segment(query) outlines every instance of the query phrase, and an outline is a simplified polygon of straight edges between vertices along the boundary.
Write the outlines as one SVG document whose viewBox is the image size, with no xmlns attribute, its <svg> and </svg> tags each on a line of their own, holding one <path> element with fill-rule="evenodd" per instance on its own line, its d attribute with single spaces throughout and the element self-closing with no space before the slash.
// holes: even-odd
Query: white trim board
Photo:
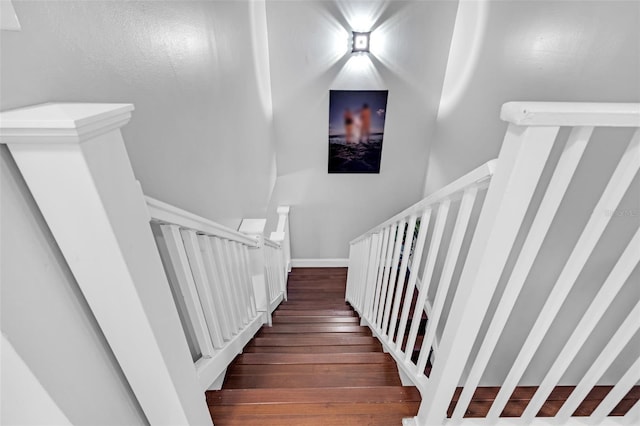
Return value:
<svg viewBox="0 0 640 426">
<path fill-rule="evenodd" d="M 291 259 L 291 266 L 300 268 L 309 267 L 348 267 L 349 258 L 324 258 L 322 259 Z"/>
</svg>

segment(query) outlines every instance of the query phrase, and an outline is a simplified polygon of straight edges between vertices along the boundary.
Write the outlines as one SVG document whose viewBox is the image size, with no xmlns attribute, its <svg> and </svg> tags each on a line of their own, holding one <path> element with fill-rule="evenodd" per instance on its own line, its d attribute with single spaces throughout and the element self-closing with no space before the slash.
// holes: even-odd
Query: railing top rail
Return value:
<svg viewBox="0 0 640 426">
<path fill-rule="evenodd" d="M 351 241 L 352 244 L 362 239 L 368 235 L 379 231 L 389 225 L 413 214 L 419 214 L 427 208 L 432 205 L 448 199 L 454 199 L 458 198 L 466 188 L 485 182 L 493 175 L 497 161 L 495 159 L 489 161 L 432 194 L 380 224 Z"/>
<path fill-rule="evenodd" d="M 152 220 L 165 223 L 174 224 L 183 227 L 192 229 L 202 233 L 242 243 L 249 246 L 256 247 L 258 243 L 256 239 L 232 229 L 224 226 L 202 217 L 148 196 L 145 196 L 146 201 Z"/>
<path fill-rule="evenodd" d="M 264 238 L 264 241 L 265 245 L 271 247 L 279 249 L 281 247 L 279 243 L 267 238 Z"/>
<path fill-rule="evenodd" d="M 500 118 L 515 125 L 526 126 L 582 126 L 605 127 L 640 127 L 640 103 L 599 103 L 577 102 L 509 102 L 502 105 Z"/>
</svg>

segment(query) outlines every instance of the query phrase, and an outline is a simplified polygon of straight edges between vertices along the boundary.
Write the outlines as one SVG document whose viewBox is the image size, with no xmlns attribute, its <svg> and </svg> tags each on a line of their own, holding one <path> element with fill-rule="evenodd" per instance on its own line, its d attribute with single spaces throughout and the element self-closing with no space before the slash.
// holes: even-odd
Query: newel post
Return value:
<svg viewBox="0 0 640 426">
<path fill-rule="evenodd" d="M 270 234 L 270 239 L 281 244 L 283 250 L 284 276 L 284 296 L 286 301 L 287 295 L 287 287 L 288 273 L 291 272 L 291 261 L 290 238 L 290 233 L 289 218 L 290 206 L 278 206 L 277 210 L 278 216 L 278 222 L 276 230 Z"/>
<path fill-rule="evenodd" d="M 0 142 L 7 145 L 69 266 L 86 300 L 150 424 L 155 425 L 212 425 L 211 419 L 197 379 L 184 334 L 149 224 L 149 215 L 142 193 L 133 173 L 120 130 L 130 120 L 133 104 L 95 104 L 51 103 L 0 113 Z"/>
</svg>

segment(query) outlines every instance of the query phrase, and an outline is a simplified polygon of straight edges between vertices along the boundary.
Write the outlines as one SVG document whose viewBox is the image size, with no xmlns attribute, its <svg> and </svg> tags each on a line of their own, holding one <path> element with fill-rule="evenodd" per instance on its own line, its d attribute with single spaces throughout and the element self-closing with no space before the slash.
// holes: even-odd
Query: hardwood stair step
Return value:
<svg viewBox="0 0 640 426">
<path fill-rule="evenodd" d="M 280 346 L 284 347 L 289 346 L 325 346 L 348 345 L 370 345 L 379 343 L 376 338 L 369 336 L 350 336 L 343 333 L 331 337 L 295 335 L 289 336 L 278 336 L 268 335 L 264 337 L 255 337 L 247 346 Z"/>
<path fill-rule="evenodd" d="M 341 354 L 321 353 L 317 354 L 291 353 L 274 354 L 268 353 L 243 353 L 236 358 L 235 363 L 240 364 L 260 364 L 264 365 L 273 364 L 361 364 L 393 362 L 390 355 L 383 353 L 349 353 Z"/>
<path fill-rule="evenodd" d="M 333 332 L 303 333 L 276 333 L 278 332 L 264 333 L 260 330 L 256 336 L 257 337 L 275 337 L 296 338 L 313 337 L 325 339 L 334 337 L 347 336 L 350 338 L 361 337 L 370 337 L 373 335 L 369 332 L 355 333 L 356 332 L 348 333 Z"/>
<path fill-rule="evenodd" d="M 261 333 L 265 334 L 276 333 L 357 333 L 370 333 L 370 328 L 358 325 L 342 324 L 277 324 L 272 327 L 266 327 L 261 329 Z"/>
<path fill-rule="evenodd" d="M 278 324 L 292 323 L 297 324 L 324 323 L 323 324 L 335 323 L 348 324 L 359 324 L 360 322 L 359 318 L 355 317 L 350 317 L 346 316 L 342 317 L 324 316 L 296 316 L 292 315 L 290 316 L 278 316 L 273 318 L 273 322 L 274 326 Z"/>
<path fill-rule="evenodd" d="M 299 388 L 347 386 L 345 387 L 364 386 L 402 386 L 394 365 L 390 363 L 389 365 L 373 364 L 325 364 L 303 365 L 278 365 L 266 370 L 260 365 L 239 365 L 227 372 L 224 384 L 224 389 L 277 388 Z M 249 369 L 242 369 L 243 366 L 256 367 Z"/>
<path fill-rule="evenodd" d="M 402 418 L 415 416 L 419 403 L 402 403 L 398 409 L 394 409 L 391 404 L 361 404 L 357 406 L 347 405 L 345 409 L 340 409 L 346 404 L 328 404 L 320 407 L 322 414 L 313 414 L 319 405 L 307 405 L 301 404 L 295 406 L 295 412 L 307 414 L 266 414 L 261 411 L 256 414 L 238 414 L 235 407 L 210 407 L 211 414 L 215 421 L 216 426 L 282 426 L 287 425 L 308 426 L 380 426 L 401 425 Z M 326 412 L 342 412 L 357 409 L 368 414 L 326 414 Z"/>
<path fill-rule="evenodd" d="M 257 364 L 234 364 L 229 367 L 227 374 L 230 375 L 284 375 L 292 373 L 311 374 L 319 374 L 338 371 L 347 368 L 354 372 L 366 372 L 379 371 L 384 373 L 398 371 L 393 363 L 385 363 L 383 364 L 350 364 L 346 365 L 336 364 L 321 364 L 305 365 L 301 364 L 293 365 L 272 365 L 267 368 Z"/>
<path fill-rule="evenodd" d="M 206 391 L 208 404 L 221 406 L 238 404 L 251 405 L 281 405 L 300 404 L 331 403 L 381 403 L 415 401 L 420 402 L 420 395 L 416 387 L 392 386 L 369 386 L 365 387 L 349 387 L 270 389 L 224 389 L 217 391 Z"/>
<path fill-rule="evenodd" d="M 245 353 L 350 353 L 373 352 L 380 352 L 383 347 L 379 344 L 372 344 L 370 345 L 352 345 L 330 346 L 323 345 L 309 346 L 246 346 L 244 350 Z"/>
<path fill-rule="evenodd" d="M 332 309 L 312 309 L 308 310 L 304 309 L 300 309 L 280 310 L 279 309 L 274 312 L 273 317 L 286 316 L 346 316 L 357 317 L 357 315 L 354 311 L 350 310 Z"/>
</svg>

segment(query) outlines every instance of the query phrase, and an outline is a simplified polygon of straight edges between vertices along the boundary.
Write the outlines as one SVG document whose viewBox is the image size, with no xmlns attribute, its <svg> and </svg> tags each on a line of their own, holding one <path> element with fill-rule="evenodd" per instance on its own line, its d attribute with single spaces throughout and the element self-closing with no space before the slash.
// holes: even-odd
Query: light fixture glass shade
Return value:
<svg viewBox="0 0 640 426">
<path fill-rule="evenodd" d="M 354 30 L 352 40 L 352 53 L 363 52 L 369 52 L 370 46 L 370 32 L 355 32 Z"/>
</svg>

